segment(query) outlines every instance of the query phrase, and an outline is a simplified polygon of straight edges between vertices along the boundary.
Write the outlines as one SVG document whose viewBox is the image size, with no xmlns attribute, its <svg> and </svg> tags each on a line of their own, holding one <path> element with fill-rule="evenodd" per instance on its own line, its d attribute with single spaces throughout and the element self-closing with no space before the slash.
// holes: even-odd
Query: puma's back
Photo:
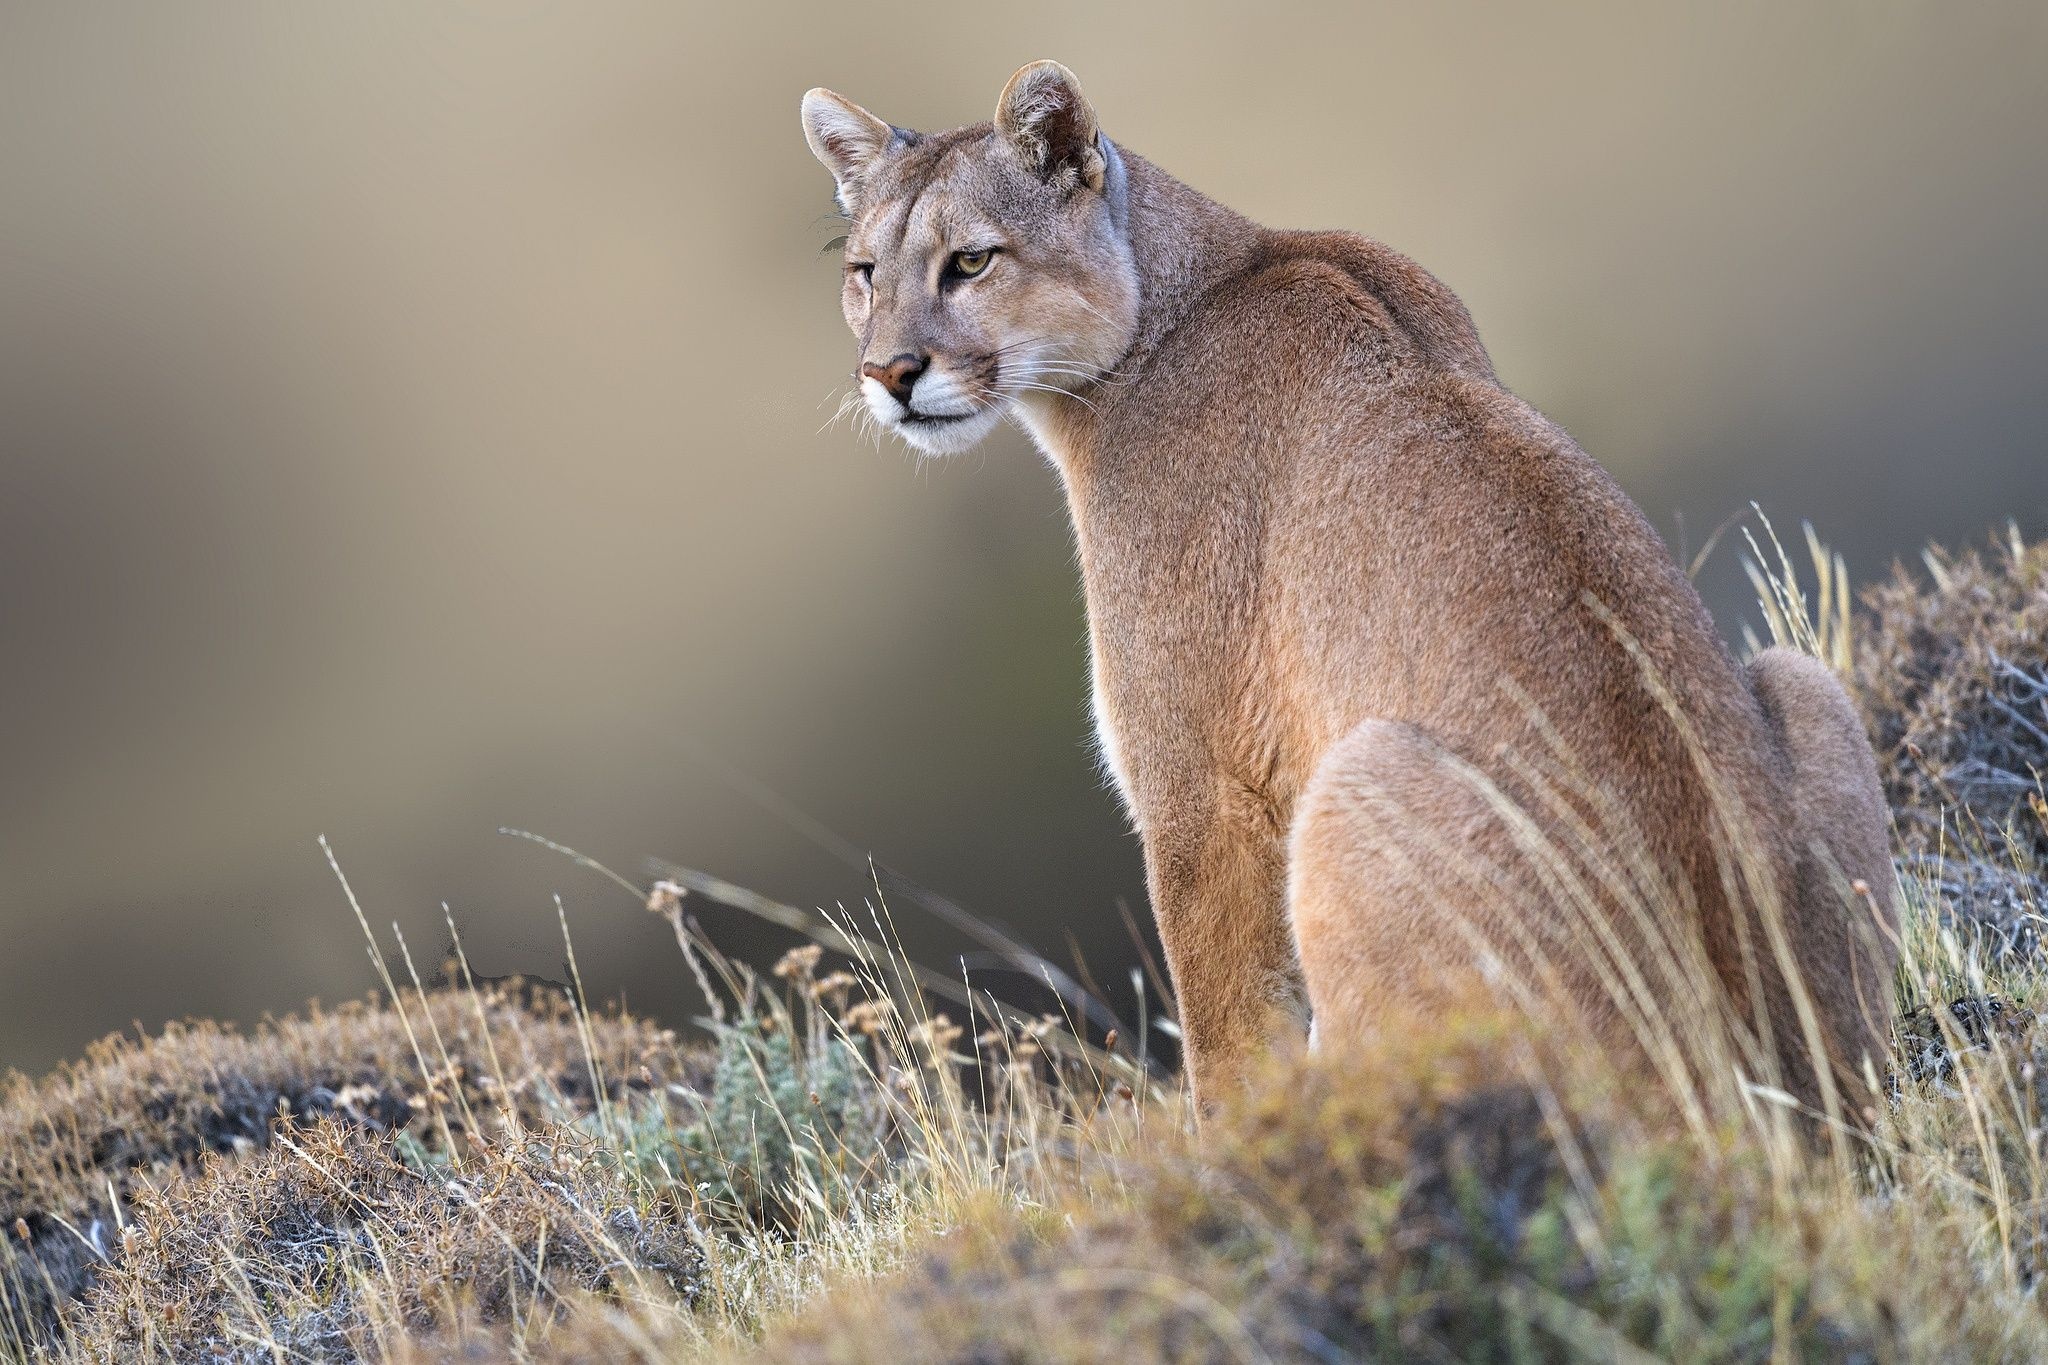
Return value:
<svg viewBox="0 0 2048 1365">
<path fill-rule="evenodd" d="M 1609 477 L 1568 436 L 1500 386 L 1466 312 L 1451 291 L 1404 256 L 1352 234 L 1268 231 L 1196 193 L 1103 137 L 1069 72 L 1040 62 L 1011 80 L 992 123 L 932 136 L 897 130 L 825 91 L 805 97 L 805 128 L 849 215 L 843 309 L 861 343 L 860 390 L 873 418 L 927 452 L 965 449 L 1006 415 L 1027 428 L 1065 480 L 1088 598 L 1095 712 L 1103 756 L 1144 839 L 1150 895 L 1180 993 L 1190 1068 L 1200 1098 L 1219 1097 L 1253 1048 L 1291 1030 L 1288 996 L 1305 984 L 1318 1036 L 1369 1036 L 1390 1004 L 1455 998 L 1479 972 L 1570 1009 L 1660 1066 L 1674 1017 L 1725 1012 L 1749 1075 L 1768 1074 L 1819 1104 L 1858 1098 L 1889 1009 L 1891 886 L 1874 764 L 1845 696 L 1817 663 L 1774 651 L 1739 667 L 1653 530 Z"/>
</svg>

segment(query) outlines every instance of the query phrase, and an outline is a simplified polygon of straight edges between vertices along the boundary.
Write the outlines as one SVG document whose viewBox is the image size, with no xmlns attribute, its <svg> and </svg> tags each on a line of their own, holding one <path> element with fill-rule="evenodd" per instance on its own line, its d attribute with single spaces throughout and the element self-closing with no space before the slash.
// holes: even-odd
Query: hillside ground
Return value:
<svg viewBox="0 0 2048 1365">
<path fill-rule="evenodd" d="M 1863 706 L 1896 815 L 1897 868 L 1907 913 L 1897 1042 L 1870 1112 L 1808 1114 L 1750 1065 L 1738 1038 L 1676 985 L 1643 1026 L 1691 1049 L 1654 1084 L 1620 1084 L 1593 1050 L 1494 999 L 1409 1029 L 1368 1053 L 1287 1064 L 1197 1135 L 1149 1040 L 1171 1035 L 1170 1000 L 1123 1036 L 1065 1013 L 1026 1016 L 894 952 L 886 905 L 857 921 L 753 905 L 807 926 L 818 941 L 760 972 L 719 954 L 706 892 L 745 905 L 745 894 L 689 876 L 619 889 L 675 925 L 681 969 L 703 989 L 707 1042 L 587 1005 L 581 992 L 473 983 L 459 958 L 426 983 L 401 944 L 377 952 L 383 988 L 369 1000 L 237 1030 L 200 1022 L 102 1042 L 58 1072 L 0 1088 L 0 1360 L 416 1361 L 948 1360 L 2048 1359 L 2048 1316 L 2037 1291 L 2048 1253 L 2048 957 L 2048 548 L 2008 536 L 1962 555 L 1936 551 L 1851 602 L 1840 565 L 1815 546 L 1808 590 L 1773 537 L 1753 548 L 1769 632 L 1835 665 Z"/>
</svg>

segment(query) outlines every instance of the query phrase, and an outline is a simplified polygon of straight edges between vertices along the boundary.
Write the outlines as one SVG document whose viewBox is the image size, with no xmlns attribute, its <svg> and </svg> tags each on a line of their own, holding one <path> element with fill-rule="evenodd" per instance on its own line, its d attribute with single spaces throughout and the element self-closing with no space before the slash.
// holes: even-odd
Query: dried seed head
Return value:
<svg viewBox="0 0 2048 1365">
<path fill-rule="evenodd" d="M 911 1032 L 911 1038 L 914 1043 L 926 1049 L 936 1058 L 948 1052 L 955 1041 L 962 1036 L 964 1030 L 955 1024 L 942 1012 L 920 1023 Z"/>
<path fill-rule="evenodd" d="M 806 944 L 789 950 L 777 961 L 772 970 L 775 977 L 786 980 L 807 981 L 812 979 L 816 968 L 822 957 L 822 948 L 815 944 Z"/>
<path fill-rule="evenodd" d="M 872 1036 L 881 1032 L 886 1026 L 892 1010 L 891 1004 L 885 997 L 858 1002 L 848 1010 L 842 1022 L 846 1029 Z"/>
<path fill-rule="evenodd" d="M 1042 1039 L 1063 1023 L 1061 1016 L 1055 1014 L 1047 1013 L 1023 1024 L 1021 1030 L 1024 1037 L 1033 1040 Z"/>
<path fill-rule="evenodd" d="M 823 998 L 836 1007 L 858 983 L 857 978 L 843 970 L 834 970 L 815 982 L 812 988 L 814 998 Z"/>
</svg>

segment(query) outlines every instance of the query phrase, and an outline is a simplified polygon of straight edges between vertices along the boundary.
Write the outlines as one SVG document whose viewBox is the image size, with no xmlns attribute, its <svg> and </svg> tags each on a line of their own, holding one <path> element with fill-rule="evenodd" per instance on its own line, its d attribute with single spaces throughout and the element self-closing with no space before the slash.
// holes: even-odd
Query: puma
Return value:
<svg viewBox="0 0 2048 1365">
<path fill-rule="evenodd" d="M 1204 1110 L 1230 1095 L 1259 1051 L 1300 1036 L 1304 994 L 1317 1044 L 1354 1039 L 1488 982 L 1515 981 L 1640 1056 L 1696 1026 L 1671 960 L 1697 960 L 1765 1077 L 1810 1103 L 1868 1105 L 1888 1026 L 1898 931 L 1884 808 L 1871 749 L 1847 695 L 1820 662 L 1779 648 L 1739 665 L 1644 515 L 1569 436 L 1501 385 L 1461 301 L 1404 255 L 1352 233 L 1268 230 L 1198 193 L 1107 138 L 1069 70 L 1038 61 L 1008 81 L 991 122 L 930 135 L 895 127 L 822 88 L 803 97 L 803 127 L 848 219 L 842 311 L 860 346 L 858 390 L 875 422 L 928 454 L 966 450 L 1007 416 L 1022 426 L 1064 480 L 1085 585 L 1099 750 L 1142 838 L 1150 897 L 1179 998 L 1187 1074 Z"/>
</svg>

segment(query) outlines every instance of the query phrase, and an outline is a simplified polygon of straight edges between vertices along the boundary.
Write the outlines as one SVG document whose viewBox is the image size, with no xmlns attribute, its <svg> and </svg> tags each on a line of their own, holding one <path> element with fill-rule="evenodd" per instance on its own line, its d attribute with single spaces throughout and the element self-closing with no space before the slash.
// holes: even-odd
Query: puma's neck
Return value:
<svg viewBox="0 0 2048 1365">
<path fill-rule="evenodd" d="M 1118 367 L 1120 371 L 1140 365 L 1166 335 L 1193 311 L 1216 282 L 1242 270 L 1254 256 L 1262 229 L 1250 220 L 1185 185 L 1137 155 L 1117 150 L 1125 182 L 1127 233 L 1140 285 L 1138 324 L 1132 346 Z"/>
<path fill-rule="evenodd" d="M 1132 343 L 1110 372 L 1107 383 L 1091 385 L 1077 395 L 1036 395 L 1022 406 L 1025 426 L 1040 449 L 1059 469 L 1072 491 L 1074 478 L 1093 451 L 1100 407 L 1106 402 L 1127 403 L 1144 383 L 1147 363 L 1161 341 L 1196 310 L 1215 283 L 1245 268 L 1255 255 L 1261 230 L 1254 222 L 1190 188 L 1141 157 L 1110 146 L 1108 190 L 1125 229 L 1139 286 L 1139 305 Z"/>
</svg>

